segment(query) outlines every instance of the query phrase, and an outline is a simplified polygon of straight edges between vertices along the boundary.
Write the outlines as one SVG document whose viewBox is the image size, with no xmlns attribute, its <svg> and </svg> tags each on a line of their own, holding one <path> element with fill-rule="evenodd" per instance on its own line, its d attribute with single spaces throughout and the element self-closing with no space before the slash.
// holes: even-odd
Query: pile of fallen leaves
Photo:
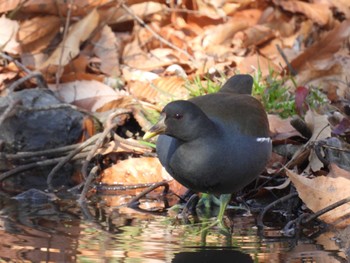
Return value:
<svg viewBox="0 0 350 263">
<path fill-rule="evenodd" d="M 143 131 L 149 127 L 149 112 L 159 109 L 170 100 L 189 97 L 189 90 L 184 84 L 198 76 L 202 78 L 220 73 L 231 75 L 237 72 L 255 75 L 259 70 L 265 78 L 272 71 L 282 76 L 293 75 L 295 83 L 304 90 L 312 86 L 322 90 L 329 98 L 329 106 L 316 111 L 308 110 L 302 121 L 307 132 L 289 125 L 289 120 L 282 120 L 275 116 L 270 116 L 271 132 L 275 145 L 299 145 L 298 149 L 287 158 L 280 154 L 274 154 L 268 173 L 286 173 L 284 169 L 276 168 L 276 162 L 287 167 L 287 175 L 296 187 L 300 197 L 314 213 L 347 197 L 350 189 L 348 137 L 349 126 L 348 89 L 349 70 L 350 2 L 346 0 L 324 0 L 294 1 L 290 0 L 224 1 L 185 0 L 181 1 L 82 1 L 9 0 L 0 2 L 0 45 L 2 56 L 0 67 L 0 89 L 4 97 L 10 92 L 6 89 L 11 83 L 33 73 L 40 73 L 50 88 L 64 101 L 91 113 L 113 112 L 117 109 L 127 109 L 121 113 L 133 118 Z M 157 159 L 152 157 L 122 160 L 104 170 L 103 183 L 114 185 L 157 182 L 169 178 L 163 174 Z M 142 155 L 149 152 L 132 140 L 139 138 L 140 133 L 133 133 L 128 140 L 121 138 L 118 143 L 111 142 L 97 152 L 103 156 L 117 151 Z M 342 227 L 349 224 L 350 203 L 345 203 L 320 217 L 328 223 Z M 31 88 L 39 85 L 32 77 L 15 89 Z M 300 106 L 305 102 L 298 96 Z M 291 93 L 296 86 L 290 85 Z M 290 185 L 288 180 L 283 187 Z"/>
</svg>

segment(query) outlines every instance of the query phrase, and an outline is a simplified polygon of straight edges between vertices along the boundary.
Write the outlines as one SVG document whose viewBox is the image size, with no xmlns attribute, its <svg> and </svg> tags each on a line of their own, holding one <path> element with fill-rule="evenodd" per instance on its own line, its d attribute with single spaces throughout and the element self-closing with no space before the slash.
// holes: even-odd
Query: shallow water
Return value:
<svg viewBox="0 0 350 263">
<path fill-rule="evenodd" d="M 331 237 L 317 238 L 316 240 L 304 239 L 297 241 L 281 237 L 276 230 L 270 229 L 265 232 L 271 238 L 261 237 L 258 233 L 253 216 L 238 215 L 233 218 L 233 233 L 231 238 L 226 237 L 215 227 L 210 228 L 206 236 L 201 235 L 202 224 L 183 225 L 167 214 L 157 215 L 137 211 L 126 207 L 116 209 L 94 206 L 87 206 L 84 211 L 76 205 L 75 201 L 69 201 L 40 204 L 31 204 L 3 198 L 1 202 L 0 257 L 2 261 L 23 262 L 192 262 L 345 262 L 344 255 L 333 242 Z"/>
</svg>

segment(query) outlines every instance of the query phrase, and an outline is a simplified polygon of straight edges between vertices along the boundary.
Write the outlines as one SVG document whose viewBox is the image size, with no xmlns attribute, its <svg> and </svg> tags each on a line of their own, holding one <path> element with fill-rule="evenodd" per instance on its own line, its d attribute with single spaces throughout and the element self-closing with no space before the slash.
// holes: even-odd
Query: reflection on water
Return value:
<svg viewBox="0 0 350 263">
<path fill-rule="evenodd" d="M 124 207 L 118 209 L 87 207 L 84 215 L 74 201 L 54 202 L 33 205 L 10 199 L 2 199 L 0 203 L 1 207 L 1 233 L 0 258 L 5 261 L 20 262 L 174 262 L 298 262 L 345 262 L 337 248 L 326 248 L 310 240 L 302 240 L 296 243 L 293 239 L 276 238 L 263 238 L 258 236 L 254 218 L 250 216 L 237 216 L 233 221 L 233 235 L 231 240 L 221 234 L 215 228 L 209 231 L 204 241 L 200 233 L 201 225 L 184 225 L 178 224 L 168 216 L 160 216 L 140 212 Z"/>
</svg>

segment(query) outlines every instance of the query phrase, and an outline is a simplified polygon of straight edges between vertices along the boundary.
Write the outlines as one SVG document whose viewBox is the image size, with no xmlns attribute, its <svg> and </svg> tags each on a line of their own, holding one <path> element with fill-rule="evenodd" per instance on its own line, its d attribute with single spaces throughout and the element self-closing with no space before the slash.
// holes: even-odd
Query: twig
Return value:
<svg viewBox="0 0 350 263">
<path fill-rule="evenodd" d="M 0 160 L 15 160 L 22 159 L 39 158 L 51 156 L 55 156 L 57 157 L 61 155 L 65 155 L 66 153 L 71 151 L 77 148 L 82 143 L 77 143 L 79 144 L 75 144 L 61 147 L 54 149 L 43 150 L 39 151 L 29 152 L 19 152 L 15 154 L 9 154 L 2 152 L 0 152 Z M 84 150 L 86 151 L 90 149 L 87 146 Z"/>
<path fill-rule="evenodd" d="M 109 115 L 103 132 L 99 135 L 97 140 L 93 148 L 92 148 L 83 164 L 82 168 L 82 172 L 83 178 L 87 179 L 87 170 L 89 162 L 91 161 L 94 156 L 96 152 L 102 145 L 106 137 L 110 132 L 111 130 L 117 126 L 117 123 L 112 121 L 114 118 L 119 115 L 132 113 L 131 112 L 131 110 L 127 109 L 118 109 L 118 110 Z"/>
<path fill-rule="evenodd" d="M 31 78 L 36 78 L 38 87 L 41 88 L 48 89 L 47 83 L 46 82 L 41 72 L 33 72 L 31 71 L 21 63 L 17 60 L 7 55 L 2 52 L 0 52 L 0 56 L 3 57 L 3 58 L 15 63 L 17 67 L 21 69 L 26 73 L 28 74 L 28 75 L 12 83 L 9 88 L 10 92 L 14 91 L 17 86 L 18 86 L 27 80 Z"/>
<path fill-rule="evenodd" d="M 263 220 L 266 213 L 268 211 L 273 207 L 279 203 L 285 202 L 286 201 L 299 195 L 297 194 L 299 193 L 295 192 L 290 194 L 289 194 L 280 198 L 266 206 L 263 210 L 259 215 L 257 219 L 257 226 L 262 229 L 264 226 Z"/>
<path fill-rule="evenodd" d="M 303 224 L 305 224 L 328 212 L 336 208 L 349 202 L 350 202 L 350 196 L 346 198 L 345 198 L 330 205 L 322 209 L 311 215 L 305 219 L 300 222 Z"/>
<path fill-rule="evenodd" d="M 98 166 L 94 166 L 91 170 L 85 182 L 85 184 L 80 196 L 77 202 L 81 205 L 86 201 L 86 195 L 88 191 L 89 187 L 91 184 L 93 180 L 96 176 L 99 170 L 99 168 Z"/>
<path fill-rule="evenodd" d="M 73 0 L 70 0 L 68 5 L 68 9 L 66 17 L 66 21 L 63 35 L 61 52 L 58 65 L 56 72 L 56 89 L 58 89 L 60 78 L 61 71 L 62 67 L 62 62 L 65 48 L 65 44 L 67 37 L 69 29 L 70 21 L 72 10 Z"/>
<path fill-rule="evenodd" d="M 59 163 L 52 169 L 47 178 L 47 182 L 49 190 L 51 191 L 53 190 L 52 181 L 53 177 L 60 168 L 64 166 L 63 165 L 69 161 L 74 158 L 75 155 L 83 150 L 84 148 L 93 143 L 98 139 L 99 135 L 99 134 L 93 136 L 81 144 L 67 156 L 61 159 Z"/>
<path fill-rule="evenodd" d="M 155 183 L 151 186 L 146 189 L 139 194 L 133 198 L 128 202 L 127 206 L 133 208 L 138 206 L 139 204 L 139 200 L 149 193 L 153 191 L 157 188 L 160 187 L 164 187 L 163 194 L 166 194 L 169 190 L 169 186 L 168 182 L 164 181 L 160 181 L 162 182 Z"/>
<path fill-rule="evenodd" d="M 21 103 L 21 101 L 17 100 L 9 99 L 9 104 L 6 110 L 1 114 L 0 119 L 0 126 L 1 126 L 4 120 L 12 114 L 13 114 L 13 111 L 15 107 Z"/>
<path fill-rule="evenodd" d="M 0 52 L 0 56 L 3 57 L 3 58 L 15 63 L 16 65 L 17 66 L 23 70 L 25 72 L 29 74 L 32 72 L 26 67 L 18 61 L 10 56 L 9 56 L 6 54 L 2 52 Z"/>
<path fill-rule="evenodd" d="M 278 51 L 282 57 L 286 64 L 291 75 L 293 76 L 297 75 L 298 72 L 295 70 L 289 62 L 285 54 L 279 45 L 276 45 L 276 47 Z"/>
<path fill-rule="evenodd" d="M 65 160 L 65 157 L 59 157 L 57 158 L 50 159 L 48 160 L 40 161 L 24 165 L 19 166 L 15 168 L 1 174 L 0 175 L 0 182 L 7 178 L 8 177 L 27 170 L 32 169 L 36 167 L 46 166 L 53 165 L 59 163 L 64 160 Z M 75 155 L 73 159 L 72 157 L 72 160 L 84 159 L 86 157 L 86 153 L 79 155 Z"/>
<path fill-rule="evenodd" d="M 133 147 L 136 147 L 144 149 L 153 149 L 149 146 L 143 145 L 138 142 L 134 140 L 135 141 L 131 141 L 121 137 L 117 134 L 114 134 L 113 136 L 115 140 L 118 140 L 116 141 L 121 142 L 125 144 L 129 145 Z"/>
<path fill-rule="evenodd" d="M 149 26 L 129 8 L 126 4 L 122 3 L 121 5 L 124 10 L 138 22 L 141 26 L 145 28 L 158 40 L 164 44 L 175 50 L 189 58 L 194 64 L 196 62 L 193 56 L 192 56 L 187 52 L 185 50 L 181 49 L 174 45 L 170 42 L 162 37 L 158 34 Z"/>
</svg>

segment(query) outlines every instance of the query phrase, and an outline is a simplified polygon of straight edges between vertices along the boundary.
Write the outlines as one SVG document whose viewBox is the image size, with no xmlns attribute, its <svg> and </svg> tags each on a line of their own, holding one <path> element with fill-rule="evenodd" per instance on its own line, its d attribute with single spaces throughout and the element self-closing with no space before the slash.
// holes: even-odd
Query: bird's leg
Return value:
<svg viewBox="0 0 350 263">
<path fill-rule="evenodd" d="M 217 225 L 218 227 L 219 225 L 220 230 L 225 236 L 230 237 L 231 235 L 229 228 L 226 226 L 223 219 L 226 208 L 231 198 L 231 194 L 222 194 L 221 196 L 220 194 L 219 205 L 219 212 L 215 221 L 216 222 L 210 223 L 212 224 L 207 224 L 207 222 L 204 224 L 201 230 L 202 231 L 202 235 L 206 236 L 207 230 L 212 227 Z M 206 201 L 202 201 L 203 203 L 208 202 Z M 208 196 L 212 196 L 214 195 L 210 195 Z M 205 219 L 204 222 L 206 221 Z"/>
<path fill-rule="evenodd" d="M 231 198 L 231 194 L 224 194 L 220 195 L 220 206 L 219 213 L 217 217 L 217 221 L 220 227 L 223 228 L 227 229 L 227 225 L 226 227 L 223 220 L 224 216 L 224 214 L 228 205 L 229 202 Z"/>
</svg>

